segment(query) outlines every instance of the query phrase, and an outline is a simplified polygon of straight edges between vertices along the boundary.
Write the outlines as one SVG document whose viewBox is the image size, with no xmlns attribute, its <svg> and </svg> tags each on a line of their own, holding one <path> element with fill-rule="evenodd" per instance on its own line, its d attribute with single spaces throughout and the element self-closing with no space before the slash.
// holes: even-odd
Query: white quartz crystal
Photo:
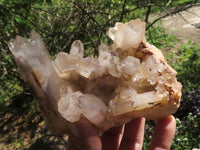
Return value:
<svg viewBox="0 0 200 150">
<path fill-rule="evenodd" d="M 58 103 L 58 109 L 62 116 L 67 120 L 71 122 L 75 122 L 81 119 L 79 118 L 83 116 L 84 116 L 94 124 L 96 125 L 100 125 L 101 123 L 105 122 L 105 116 L 108 110 L 108 107 L 97 97 L 91 94 L 84 94 L 79 91 L 69 94 L 67 94 L 60 99 Z"/>
<path fill-rule="evenodd" d="M 73 57 L 70 55 L 66 53 L 62 52 L 60 52 L 56 57 L 56 59 L 54 61 L 55 66 L 60 72 L 61 73 L 65 73 L 71 71 L 73 71 L 76 66 L 78 62 L 78 59 Z"/>
<path fill-rule="evenodd" d="M 114 42 L 115 35 L 118 29 L 121 25 L 122 25 L 124 24 L 120 22 L 116 22 L 115 26 L 109 29 L 108 35 Z"/>
<path fill-rule="evenodd" d="M 88 57 L 84 58 L 84 48 L 81 41 L 75 41 L 72 45 L 69 54 L 62 52 L 58 53 L 55 59 L 52 60 L 41 38 L 37 33 L 33 32 L 28 40 L 18 36 L 9 43 L 9 47 L 15 59 L 24 80 L 38 100 L 39 105 L 45 117 L 48 127 L 54 132 L 58 134 L 66 132 L 66 128 L 70 128 L 72 123 L 79 121 L 81 117 L 85 117 L 100 130 L 105 130 L 111 127 L 128 122 L 131 118 L 144 117 L 157 120 L 165 115 L 173 114 L 178 109 L 182 85 L 176 79 L 176 71 L 171 68 L 166 62 L 161 52 L 155 47 L 145 41 L 145 23 L 138 19 L 125 23 L 116 23 L 115 27 L 109 29 L 108 35 L 114 41 L 113 45 L 109 46 L 101 44 L 99 48 L 99 54 L 98 58 L 92 57 Z"/>
<path fill-rule="evenodd" d="M 111 57 L 112 59 L 111 53 L 109 53 L 108 49 L 109 51 L 108 47 L 103 44 L 99 47 L 99 55 L 98 60 L 101 66 L 105 68 L 108 68 L 110 65 Z"/>
<path fill-rule="evenodd" d="M 133 88 L 129 86 L 120 86 L 122 87 L 118 87 L 115 92 L 118 94 L 114 97 L 117 98 L 122 98 L 123 99 L 131 97 L 137 95 L 137 91 Z"/>
<path fill-rule="evenodd" d="M 115 43 L 117 47 L 119 47 L 123 49 L 132 48 L 137 48 L 141 42 L 144 38 L 145 30 L 145 23 L 140 21 L 140 19 L 136 19 L 138 20 L 133 20 L 124 24 L 118 23 L 114 26 L 116 27 L 110 29 L 108 34 L 112 40 L 113 38 Z"/>
<path fill-rule="evenodd" d="M 78 58 L 83 58 L 84 54 L 84 49 L 83 45 L 81 41 L 78 40 L 74 42 L 73 43 L 70 50 L 70 55 Z"/>
<path fill-rule="evenodd" d="M 154 91 L 150 92 L 146 92 L 142 94 L 134 94 L 130 97 L 126 98 L 121 98 L 113 99 L 110 103 L 110 107 L 113 114 L 115 116 L 136 110 L 141 109 L 148 107 L 148 104 L 151 103 L 157 102 L 157 99 Z M 120 110 L 119 108 L 120 106 Z"/>
<path fill-rule="evenodd" d="M 105 117 L 108 111 L 108 107 L 103 103 L 101 99 L 100 100 L 97 96 L 90 94 L 85 94 L 79 97 L 80 107 L 82 110 L 82 112 L 83 116 L 84 116 L 94 124 L 98 126 L 99 125 L 100 125 L 105 122 Z"/>
<path fill-rule="evenodd" d="M 124 58 L 121 62 L 122 69 L 123 73 L 128 73 L 126 74 L 134 75 L 138 70 L 140 66 L 140 60 L 138 58 L 130 56 L 128 56 Z"/>
<path fill-rule="evenodd" d="M 80 92 L 76 92 L 69 94 L 65 94 L 67 95 L 63 97 L 62 96 L 58 103 L 58 110 L 64 118 L 71 122 L 75 122 L 79 120 L 82 113 L 82 109 L 78 106 L 80 105 L 79 102 L 79 97 L 83 94 Z M 75 112 L 77 113 L 74 113 Z"/>
<path fill-rule="evenodd" d="M 79 61 L 76 65 L 75 70 L 76 71 L 82 76 L 86 78 L 90 78 L 92 75 L 96 75 L 97 72 L 99 76 L 100 74 L 101 76 L 101 68 L 97 60 L 91 57 L 86 57 L 88 58 L 80 59 Z M 86 66 L 88 67 L 85 67 Z M 100 71 L 97 71 L 98 70 Z"/>
</svg>

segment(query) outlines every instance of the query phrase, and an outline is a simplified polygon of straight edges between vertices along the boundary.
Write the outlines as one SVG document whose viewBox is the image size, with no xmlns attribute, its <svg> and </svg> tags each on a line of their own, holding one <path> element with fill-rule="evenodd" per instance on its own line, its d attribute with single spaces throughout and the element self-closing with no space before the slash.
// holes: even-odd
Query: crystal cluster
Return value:
<svg viewBox="0 0 200 150">
<path fill-rule="evenodd" d="M 81 41 L 75 41 L 72 45 L 69 54 L 62 52 L 58 53 L 54 61 L 52 60 L 44 45 L 43 41 L 37 33 L 33 32 L 28 40 L 18 36 L 9 43 L 9 47 L 16 61 L 24 80 L 37 98 L 41 109 L 46 119 L 47 125 L 53 132 L 60 133 L 65 132 L 67 126 L 69 129 L 71 124 L 77 121 L 82 117 L 86 118 L 99 129 L 104 130 L 119 124 L 125 123 L 134 118 L 141 117 L 146 117 L 155 120 L 157 120 L 167 115 L 174 113 L 178 108 L 181 95 L 181 84 L 176 79 L 176 71 L 167 64 L 160 50 L 145 41 L 145 23 L 138 19 L 125 23 L 116 23 L 115 27 L 109 29 L 108 35 L 113 41 L 113 45 L 109 46 L 102 44 L 99 47 L 99 58 L 89 57 L 84 58 L 84 48 Z"/>
</svg>

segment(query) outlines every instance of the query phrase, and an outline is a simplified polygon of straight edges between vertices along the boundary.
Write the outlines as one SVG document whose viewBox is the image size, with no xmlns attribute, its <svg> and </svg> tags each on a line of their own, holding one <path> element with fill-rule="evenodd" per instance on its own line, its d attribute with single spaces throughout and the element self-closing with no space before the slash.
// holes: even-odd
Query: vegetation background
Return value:
<svg viewBox="0 0 200 150">
<path fill-rule="evenodd" d="M 56 149 L 65 149 L 67 142 L 67 137 L 60 137 L 52 135 L 47 130 L 43 119 L 40 112 L 38 111 L 36 102 L 34 98 L 26 87 L 22 79 L 12 56 L 8 48 L 8 42 L 17 35 L 25 37 L 33 30 L 39 33 L 43 38 L 49 51 L 53 57 L 57 52 L 68 52 L 73 41 L 79 39 L 84 43 L 85 51 L 85 56 L 93 54 L 98 55 L 97 49 L 101 42 L 107 44 L 111 44 L 111 40 L 107 37 L 106 32 L 110 26 L 114 26 L 115 22 L 126 22 L 132 19 L 140 18 L 146 22 L 146 40 L 162 49 L 167 59 L 169 64 L 173 66 L 178 72 L 178 79 L 183 85 L 183 95 L 181 101 L 181 106 L 175 115 L 177 123 L 177 129 L 172 149 L 185 149 L 200 148 L 200 45 L 190 40 L 186 43 L 182 43 L 179 39 L 171 35 L 167 34 L 167 32 L 162 26 L 161 19 L 167 16 L 178 13 L 183 10 L 199 4 L 199 0 L 131 0 L 67 0 L 0 0 L 0 149 Z M 148 149 L 152 136 L 155 123 L 147 119 L 147 124 L 145 130 L 144 150 Z M 165 11 L 173 7 L 174 9 L 170 13 Z M 171 51 L 174 47 L 175 51 Z M 152 17 L 156 14 L 157 17 Z"/>
</svg>

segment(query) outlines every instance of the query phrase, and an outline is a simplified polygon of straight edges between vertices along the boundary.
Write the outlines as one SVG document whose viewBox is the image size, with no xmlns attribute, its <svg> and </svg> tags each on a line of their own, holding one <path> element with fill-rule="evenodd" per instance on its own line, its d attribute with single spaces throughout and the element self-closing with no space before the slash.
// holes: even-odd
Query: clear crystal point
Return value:
<svg viewBox="0 0 200 150">
<path fill-rule="evenodd" d="M 119 47 L 123 49 L 132 48 L 137 48 L 144 38 L 145 34 L 145 23 L 140 21 L 139 19 L 135 20 L 134 20 L 119 26 L 115 34 L 112 35 L 112 38 L 114 38 L 114 42 L 116 45 L 116 47 Z"/>
<path fill-rule="evenodd" d="M 74 41 L 71 47 L 70 52 L 69 54 L 74 57 L 83 58 L 84 54 L 84 48 L 83 44 L 80 40 L 76 40 L 75 43 Z"/>
</svg>

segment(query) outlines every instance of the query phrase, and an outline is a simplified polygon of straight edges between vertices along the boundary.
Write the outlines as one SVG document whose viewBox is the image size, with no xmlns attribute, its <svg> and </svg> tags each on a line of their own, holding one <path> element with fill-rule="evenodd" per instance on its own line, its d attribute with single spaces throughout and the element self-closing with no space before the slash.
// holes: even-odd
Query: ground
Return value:
<svg viewBox="0 0 200 150">
<path fill-rule="evenodd" d="M 43 117 L 36 107 L 33 105 L 22 107 L 21 107 L 24 102 L 24 101 L 17 100 L 16 102 L 15 100 L 9 105 L 8 110 L 10 111 L 4 111 L 6 112 L 0 114 L 0 149 L 11 150 L 15 149 L 38 150 L 42 149 L 43 150 L 52 150 L 56 149 L 57 150 L 61 149 L 64 150 L 66 147 L 67 142 L 67 137 L 55 136 L 50 133 L 47 129 L 44 122 Z M 32 102 L 36 100 L 32 98 Z M 24 97 L 20 95 L 19 97 Z M 34 97 L 32 96 L 30 95 L 30 97 Z"/>
<path fill-rule="evenodd" d="M 173 34 L 174 35 L 184 43 L 188 42 L 191 39 L 195 42 L 199 43 L 200 41 L 200 6 L 195 6 L 180 12 L 173 15 L 170 15 L 166 17 L 163 19 L 162 20 L 163 27 L 167 29 L 169 32 L 169 34 Z"/>
</svg>

